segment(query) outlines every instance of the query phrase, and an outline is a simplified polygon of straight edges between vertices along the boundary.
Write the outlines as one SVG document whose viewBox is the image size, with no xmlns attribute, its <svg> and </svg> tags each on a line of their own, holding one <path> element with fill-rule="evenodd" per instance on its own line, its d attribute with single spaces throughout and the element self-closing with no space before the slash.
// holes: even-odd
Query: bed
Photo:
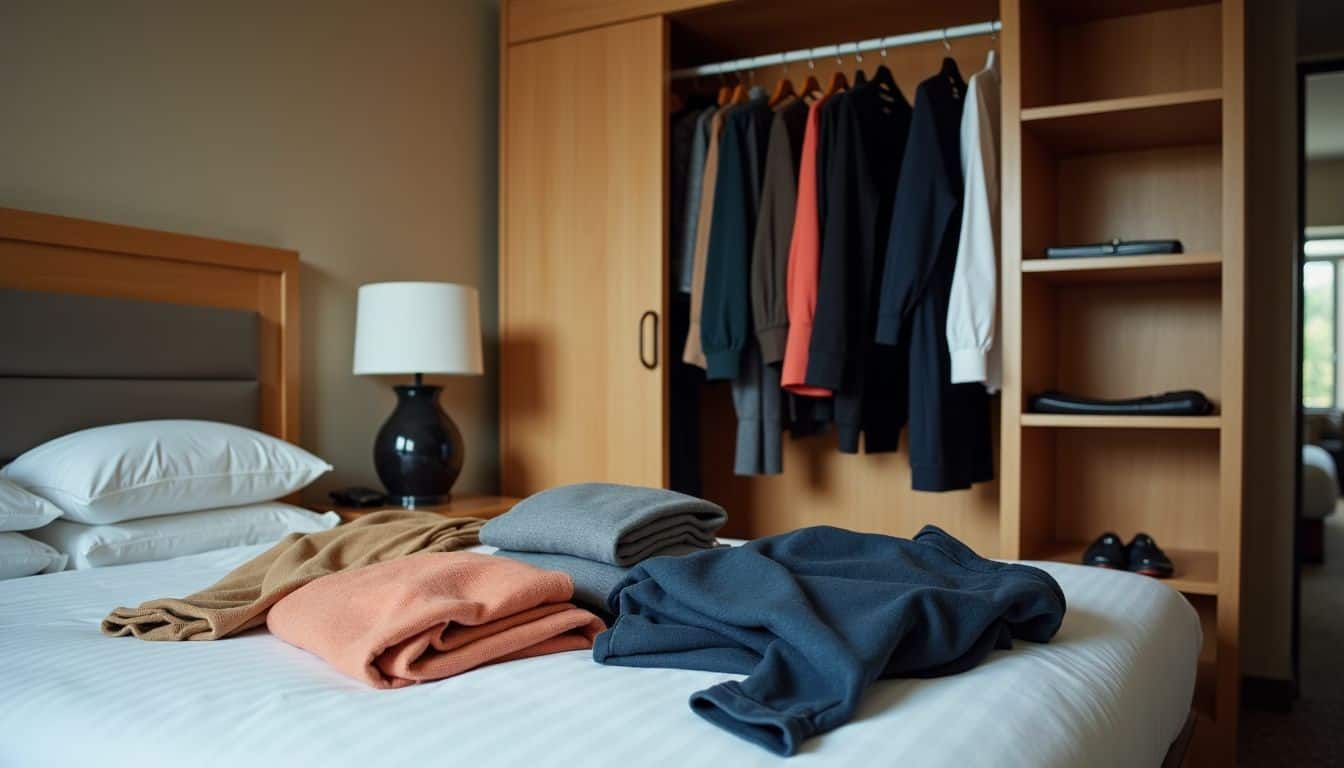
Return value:
<svg viewBox="0 0 1344 768">
<path fill-rule="evenodd" d="M 112 607 L 198 590 L 265 549 L 245 546 L 167 560 L 0 581 L 0 702 L 0 766 L 296 765 L 347 766 L 424 764 L 517 765 L 766 765 L 785 761 L 698 720 L 687 707 L 688 695 L 728 676 L 723 674 L 601 666 L 584 651 L 491 665 L 441 682 L 392 691 L 369 689 L 262 630 L 218 642 L 151 643 L 99 635 L 98 623 Z M 297 254 L 0 209 L 0 290 L 21 291 L 32 302 L 12 324 L 49 312 L 43 333 L 9 340 L 10 358 L 27 362 L 0 367 L 0 417 L 15 425 L 0 441 L 0 458 L 72 429 L 135 418 L 214 418 L 255 427 L 293 441 L 297 435 Z M 1070 606 L 1061 631 L 1047 646 L 1022 643 L 966 673 L 937 679 L 884 681 L 870 689 L 854 722 L 808 742 L 792 762 L 802 765 L 1038 766 L 1178 764 L 1191 731 L 1190 707 L 1202 637 L 1198 615 L 1179 593 L 1139 575 L 1040 562 L 1061 583 Z M 99 312 L 140 317 L 148 334 L 167 334 L 152 344 L 126 345 L 120 333 L 96 342 Z M 203 306 L 212 312 L 183 339 L 184 319 Z M 209 348 L 214 358 L 193 357 L 188 348 Z M 4 303 L 14 313 L 22 300 L 12 292 Z M 200 334 L 224 334 L 206 345 Z"/>
<path fill-rule="evenodd" d="M 261 631 L 214 643 L 150 643 L 100 636 L 97 625 L 110 608 L 164 595 L 188 594 L 265 549 L 250 546 L 157 562 L 45 575 L 0 582 L 0 658 L 6 659 L 0 733 L 15 735 L 0 742 L 0 764 L 20 766 L 264 766 L 477 765 L 764 765 L 786 762 L 699 720 L 686 706 L 688 695 L 726 677 L 713 673 L 600 666 L 582 651 L 489 666 L 448 680 L 395 691 L 374 690 L 340 675 L 320 660 Z M 838 765 L 998 766 L 1159 765 L 1187 719 L 1201 639 L 1198 618 L 1183 598 L 1162 584 L 1132 574 L 1039 562 L 1061 583 L 1070 604 L 1063 628 L 1049 645 L 1022 643 L 964 674 L 939 679 L 880 682 L 867 695 L 855 722 L 809 742 L 792 763 Z"/>
</svg>

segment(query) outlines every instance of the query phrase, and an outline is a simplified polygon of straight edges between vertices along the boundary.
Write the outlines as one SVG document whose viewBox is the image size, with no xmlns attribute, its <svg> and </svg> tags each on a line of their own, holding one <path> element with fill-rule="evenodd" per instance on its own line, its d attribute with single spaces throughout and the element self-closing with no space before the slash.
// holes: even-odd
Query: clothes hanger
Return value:
<svg viewBox="0 0 1344 768">
<path fill-rule="evenodd" d="M 843 60 L 837 56 L 837 69 L 833 74 L 825 94 L 827 98 L 835 96 L 836 94 L 849 89 L 849 83 L 841 68 L 843 67 Z"/>
<path fill-rule="evenodd" d="M 721 72 L 720 75 L 721 85 L 718 91 L 716 102 L 720 108 L 726 106 L 729 102 L 732 92 L 731 88 L 727 84 L 727 78 L 725 74 Z"/>
<path fill-rule="evenodd" d="M 737 84 L 734 86 L 728 101 L 729 105 L 739 105 L 746 102 L 749 98 L 747 88 L 739 78 Z M 750 77 L 752 72 L 748 71 Z"/>
<path fill-rule="evenodd" d="M 883 63 L 878 66 L 873 75 L 871 82 L 883 91 L 884 95 L 891 95 L 899 92 L 899 88 L 890 69 Z"/>
<path fill-rule="evenodd" d="M 948 37 L 948 32 L 946 27 L 943 31 L 943 42 L 946 54 L 941 67 L 940 74 L 946 77 L 952 89 L 953 98 L 960 99 L 965 90 L 966 85 L 955 59 L 951 56 L 952 50 Z"/>
<path fill-rule="evenodd" d="M 899 88 L 895 81 L 892 73 L 886 64 L 887 56 L 887 49 L 884 47 L 879 50 L 882 60 L 875 72 L 871 81 L 884 91 L 890 93 L 899 92 Z"/>
<path fill-rule="evenodd" d="M 853 82 L 855 86 L 862 85 L 867 83 L 867 77 L 862 67 L 863 58 L 856 42 L 854 56 L 855 56 L 857 67 Z"/>
<path fill-rule="evenodd" d="M 809 73 L 800 91 L 802 97 L 809 97 L 818 98 L 824 95 L 823 91 L 820 84 L 815 77 L 815 60 L 810 57 L 808 61 Z"/>
<path fill-rule="evenodd" d="M 797 96 L 792 83 L 788 76 L 788 65 L 786 61 L 782 66 L 783 70 L 783 76 L 776 86 L 774 92 L 771 96 L 768 102 L 768 106 L 772 109 L 776 108 L 787 99 L 793 97 Z"/>
</svg>

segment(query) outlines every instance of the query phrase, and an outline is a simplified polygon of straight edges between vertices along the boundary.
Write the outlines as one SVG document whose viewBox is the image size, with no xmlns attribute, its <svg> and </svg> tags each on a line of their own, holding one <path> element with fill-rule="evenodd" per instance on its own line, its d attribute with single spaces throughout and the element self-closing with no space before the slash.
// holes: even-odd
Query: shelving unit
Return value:
<svg viewBox="0 0 1344 768">
<path fill-rule="evenodd" d="M 1216 415 L 1204 416 L 1146 416 L 1054 414 L 1024 413 L 1021 417 L 1022 427 L 1049 428 L 1137 429 L 1155 429 L 1168 430 L 1187 429 L 1216 430 L 1221 427 L 1221 417 Z"/>
<path fill-rule="evenodd" d="M 1217 253 L 1184 253 L 1167 255 L 1122 256 L 1053 259 L 1035 258 L 1023 261 L 1021 266 L 1024 274 L 1036 279 L 1054 282 L 1152 281 L 1163 280 L 1216 279 L 1221 269 L 1221 256 Z"/>
<path fill-rule="evenodd" d="M 1192 705 L 1198 716 L 1192 764 L 1232 764 L 1238 708 L 1244 255 L 1242 0 L 1004 0 L 1003 313 L 1005 374 L 1000 524 L 1001 556 L 1077 563 L 1087 543 L 1108 529 L 1127 539 L 1139 530 L 1153 535 L 1173 559 L 1177 574 L 1165 583 L 1184 594 L 1200 616 L 1205 636 Z M 1030 395 L 1050 389 L 1103 398 L 1120 398 L 1180 389 L 1199 389 L 1215 403 L 1216 414 L 1197 417 L 1085 416 L 1025 413 Z M 1177 238 L 1185 254 L 1046 260 L 1047 246 L 1119 239 Z"/>
<path fill-rule="evenodd" d="M 1100 149 L 1120 150 L 1218 142 L 1221 132 L 1221 89 L 1213 88 L 1031 108 L 1022 110 L 1023 128 L 1062 152 L 1094 152 Z"/>
<path fill-rule="evenodd" d="M 1187 594 L 1216 596 L 1218 587 L 1218 556 L 1217 551 L 1167 548 L 1167 553 L 1172 559 L 1175 566 L 1175 574 L 1162 582 L 1172 588 Z M 1044 552 L 1038 559 L 1066 563 L 1078 564 L 1089 542 L 1061 544 Z"/>
</svg>

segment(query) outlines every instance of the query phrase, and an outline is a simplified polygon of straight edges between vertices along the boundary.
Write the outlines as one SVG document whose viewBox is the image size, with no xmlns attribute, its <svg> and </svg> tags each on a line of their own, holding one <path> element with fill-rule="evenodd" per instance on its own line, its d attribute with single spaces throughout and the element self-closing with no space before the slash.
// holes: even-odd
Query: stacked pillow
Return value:
<svg viewBox="0 0 1344 768">
<path fill-rule="evenodd" d="M 75 432 L 31 449 L 0 470 L 0 532 L 9 514 L 36 523 L 28 530 L 31 543 L 68 557 L 69 567 L 83 568 L 169 558 L 221 548 L 274 541 L 289 533 L 325 530 L 340 521 L 335 514 L 319 515 L 275 500 L 306 487 L 332 466 L 297 446 L 253 430 L 215 422 L 188 420 L 161 420 L 112 425 Z M 30 571 L 58 570 L 64 563 Z M 10 497 L 2 495 L 5 487 L 14 489 Z"/>
<path fill-rule="evenodd" d="M 0 476 L 0 580 L 64 569 L 68 559 L 55 549 L 18 532 L 31 530 L 46 525 L 60 515 L 60 510 L 48 501 L 5 479 Z"/>
</svg>

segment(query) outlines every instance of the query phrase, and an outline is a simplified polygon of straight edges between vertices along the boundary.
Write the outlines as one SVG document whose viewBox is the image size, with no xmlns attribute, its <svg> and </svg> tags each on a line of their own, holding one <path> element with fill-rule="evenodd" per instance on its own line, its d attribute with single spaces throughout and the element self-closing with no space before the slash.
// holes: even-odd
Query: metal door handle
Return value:
<svg viewBox="0 0 1344 768">
<path fill-rule="evenodd" d="M 639 323 L 639 356 L 641 364 L 648 370 L 655 370 L 658 365 L 658 314 L 652 310 L 647 310 L 641 316 Z M 646 322 L 652 319 L 652 356 L 646 354 Z"/>
</svg>

